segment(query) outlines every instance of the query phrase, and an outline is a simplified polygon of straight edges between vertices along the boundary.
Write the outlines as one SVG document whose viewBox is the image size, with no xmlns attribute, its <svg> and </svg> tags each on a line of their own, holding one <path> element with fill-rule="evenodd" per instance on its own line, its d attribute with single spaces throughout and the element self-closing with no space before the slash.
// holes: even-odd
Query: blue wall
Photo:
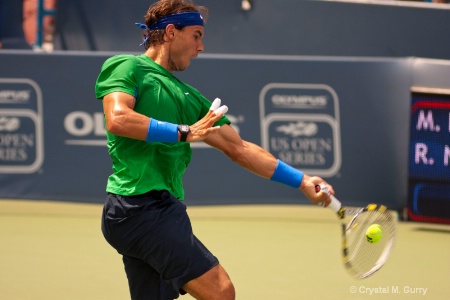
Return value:
<svg viewBox="0 0 450 300">
<path fill-rule="evenodd" d="M 450 10 L 446 4 L 422 3 L 423 7 L 407 6 L 409 1 L 385 2 L 378 0 L 378 4 L 334 2 L 330 1 L 274 0 L 255 0 L 252 11 L 245 12 L 241 8 L 241 1 L 216 1 L 198 0 L 194 3 L 207 6 L 211 13 L 206 27 L 205 44 L 207 53 L 294 55 L 347 56 L 405 57 L 410 56 L 432 58 L 450 59 L 450 40 L 447 35 L 450 24 Z M 153 1 L 143 0 L 128 1 L 110 0 L 78 0 L 76 1 L 59 1 L 58 8 L 56 48 L 66 50 L 133 51 L 140 51 L 141 32 L 133 24 L 143 21 L 143 16 Z"/>
<path fill-rule="evenodd" d="M 203 55 L 193 62 L 189 70 L 175 75 L 196 87 L 211 99 L 219 96 L 230 109 L 228 115 L 243 138 L 263 146 L 275 155 L 290 161 L 294 166 L 322 176 L 335 186 L 339 197 L 349 204 L 383 202 L 394 208 L 401 208 L 406 204 L 407 188 L 410 87 L 416 85 L 450 88 L 450 67 L 449 62 L 408 58 L 359 58 L 281 56 Z M 0 58 L 0 197 L 103 202 L 106 178 L 111 172 L 111 164 L 106 150 L 101 103 L 94 97 L 94 84 L 103 61 L 114 53 L 94 52 L 56 52 L 52 54 L 2 51 Z M 308 203 L 301 193 L 291 188 L 259 178 L 229 162 L 223 154 L 202 144 L 195 144 L 193 163 L 185 176 L 187 204 L 251 203 Z M 304 126 L 311 129 L 297 135 L 285 128 Z"/>
</svg>

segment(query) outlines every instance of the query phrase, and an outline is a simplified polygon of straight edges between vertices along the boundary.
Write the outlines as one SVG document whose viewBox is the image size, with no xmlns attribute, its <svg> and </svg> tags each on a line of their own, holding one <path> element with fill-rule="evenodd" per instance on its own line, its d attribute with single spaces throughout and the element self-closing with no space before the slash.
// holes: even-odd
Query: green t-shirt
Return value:
<svg viewBox="0 0 450 300">
<path fill-rule="evenodd" d="M 97 79 L 95 90 L 97 99 L 101 99 L 109 93 L 118 91 L 128 93 L 136 98 L 134 110 L 139 113 L 158 120 L 178 124 L 185 124 L 192 125 L 206 115 L 212 103 L 202 95 L 194 88 L 182 82 L 165 69 L 153 61 L 145 55 L 117 55 L 106 60 Z M 192 151 L 189 143 L 182 142 L 172 143 L 165 143 L 147 142 L 115 135 L 107 132 L 107 146 L 113 165 L 113 174 L 109 176 L 106 191 L 113 193 L 127 196 L 143 194 L 151 190 L 167 190 L 180 200 L 184 199 L 184 191 L 182 181 L 182 177 L 192 157 Z M 229 120 L 224 116 L 215 125 L 231 124 Z"/>
</svg>

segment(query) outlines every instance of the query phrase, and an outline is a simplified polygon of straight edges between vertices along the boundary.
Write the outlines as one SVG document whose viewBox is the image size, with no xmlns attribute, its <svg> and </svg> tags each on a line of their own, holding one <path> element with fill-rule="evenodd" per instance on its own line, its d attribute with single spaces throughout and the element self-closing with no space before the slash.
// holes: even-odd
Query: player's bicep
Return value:
<svg viewBox="0 0 450 300">
<path fill-rule="evenodd" d="M 135 97 L 129 94 L 122 92 L 114 92 L 107 94 L 103 99 L 104 112 L 115 113 L 119 111 L 129 109 L 133 109 L 135 104 Z"/>
<path fill-rule="evenodd" d="M 129 116 L 127 115 L 134 113 L 135 98 L 127 93 L 119 92 L 114 92 L 106 95 L 103 99 L 103 105 L 106 121 L 106 126 L 109 132 L 114 132 L 124 125 L 125 121 Z"/>
</svg>

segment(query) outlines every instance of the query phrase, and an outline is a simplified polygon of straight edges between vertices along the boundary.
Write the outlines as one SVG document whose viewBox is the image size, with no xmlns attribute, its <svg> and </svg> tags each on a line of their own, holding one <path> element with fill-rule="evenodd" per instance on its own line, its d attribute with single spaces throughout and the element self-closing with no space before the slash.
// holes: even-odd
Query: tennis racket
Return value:
<svg viewBox="0 0 450 300">
<path fill-rule="evenodd" d="M 331 195 L 326 186 L 316 186 L 316 192 L 322 191 L 330 195 L 331 202 L 328 207 L 337 213 L 338 217 L 341 221 L 342 231 L 342 250 L 343 262 L 346 269 L 352 276 L 359 279 L 363 279 L 371 276 L 385 264 L 389 257 L 394 245 L 396 233 L 396 222 L 385 205 L 370 204 L 365 207 L 355 208 L 349 208 L 342 206 L 341 202 Z M 366 237 L 366 232 L 372 224 L 377 224 L 381 226 L 382 234 L 381 239 L 375 243 L 369 243 L 370 238 Z"/>
</svg>

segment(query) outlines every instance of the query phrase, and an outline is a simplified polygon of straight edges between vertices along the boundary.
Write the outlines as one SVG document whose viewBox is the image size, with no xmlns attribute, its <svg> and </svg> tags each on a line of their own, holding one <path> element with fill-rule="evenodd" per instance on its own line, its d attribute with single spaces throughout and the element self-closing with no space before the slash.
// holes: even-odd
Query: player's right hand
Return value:
<svg viewBox="0 0 450 300">
<path fill-rule="evenodd" d="M 306 174 L 304 175 L 300 188 L 313 204 L 318 204 L 322 205 L 326 207 L 330 204 L 331 200 L 330 195 L 334 195 L 334 191 L 331 185 L 327 184 L 322 178 L 315 176 L 311 177 Z M 327 186 L 329 192 L 325 192 L 322 190 L 317 191 L 316 186 L 320 186 L 322 185 Z"/>
</svg>

